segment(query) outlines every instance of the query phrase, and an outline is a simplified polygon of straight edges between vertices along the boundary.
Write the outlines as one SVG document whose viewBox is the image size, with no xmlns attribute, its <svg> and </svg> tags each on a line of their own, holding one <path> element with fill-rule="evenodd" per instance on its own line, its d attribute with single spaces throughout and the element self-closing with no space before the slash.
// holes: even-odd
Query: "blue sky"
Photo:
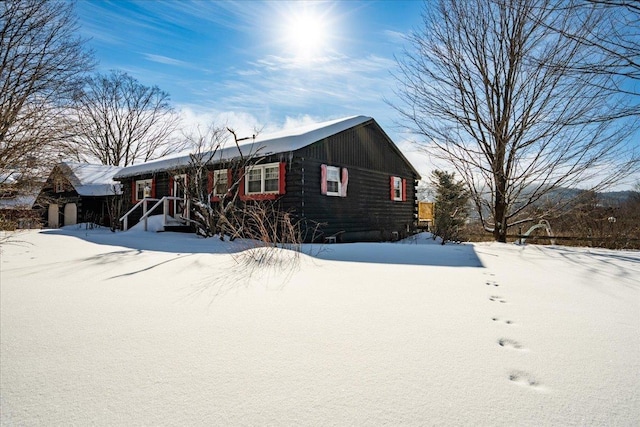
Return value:
<svg viewBox="0 0 640 427">
<path fill-rule="evenodd" d="M 146 85 L 156 85 L 170 94 L 173 104 L 192 121 L 227 121 L 237 127 L 249 129 L 257 126 L 269 131 L 312 121 L 320 121 L 353 115 L 373 116 L 394 140 L 401 138 L 395 134 L 396 112 L 383 101 L 393 98 L 394 81 L 390 74 L 395 67 L 394 55 L 400 55 L 404 44 L 403 35 L 420 24 L 421 1 L 266 2 L 250 1 L 96 1 L 80 0 L 75 7 L 83 35 L 90 38 L 89 43 L 99 61 L 98 71 L 105 72 L 111 69 L 124 70 Z"/>
<path fill-rule="evenodd" d="M 424 178 L 434 169 L 430 159 L 407 140 L 408 136 L 400 133 L 396 125 L 398 114 L 384 100 L 394 101 L 395 81 L 391 74 L 396 68 L 395 55 L 400 56 L 407 43 L 403 37 L 421 24 L 422 1 L 339 1 L 335 2 L 269 1 L 218 1 L 168 0 L 118 1 L 79 0 L 75 5 L 83 37 L 87 37 L 99 63 L 97 71 L 104 72 L 114 69 L 126 71 L 145 85 L 156 85 L 170 94 L 173 105 L 183 114 L 186 126 L 215 124 L 232 126 L 240 134 L 251 134 L 255 128 L 267 133 L 300 125 L 354 115 L 372 116 L 400 147 Z"/>
</svg>

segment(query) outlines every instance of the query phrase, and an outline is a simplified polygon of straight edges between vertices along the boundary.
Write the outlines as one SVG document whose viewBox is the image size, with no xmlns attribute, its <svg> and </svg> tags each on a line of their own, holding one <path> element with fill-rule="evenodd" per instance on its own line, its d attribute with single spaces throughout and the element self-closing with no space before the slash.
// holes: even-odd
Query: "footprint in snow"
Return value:
<svg viewBox="0 0 640 427">
<path fill-rule="evenodd" d="M 540 383 L 531 375 L 523 371 L 512 371 L 509 375 L 509 380 L 519 385 L 523 386 L 532 387 L 536 388 L 540 386 Z"/>
<path fill-rule="evenodd" d="M 488 281 L 485 284 L 488 286 L 492 286 L 497 287 L 500 285 L 497 282 L 493 281 Z"/>
<path fill-rule="evenodd" d="M 493 295 L 489 297 L 490 302 L 491 301 L 496 301 L 502 303 L 506 303 L 507 301 L 501 297 L 499 296 Z"/>
<path fill-rule="evenodd" d="M 505 323 L 505 324 L 510 325 L 514 323 L 513 321 L 509 320 L 502 320 L 496 317 L 493 317 L 492 320 L 495 321 L 499 321 Z"/>
<path fill-rule="evenodd" d="M 518 342 L 517 341 L 505 338 L 502 338 L 498 340 L 498 344 L 502 347 L 508 348 L 512 348 L 518 350 L 525 350 L 523 346 Z"/>
</svg>

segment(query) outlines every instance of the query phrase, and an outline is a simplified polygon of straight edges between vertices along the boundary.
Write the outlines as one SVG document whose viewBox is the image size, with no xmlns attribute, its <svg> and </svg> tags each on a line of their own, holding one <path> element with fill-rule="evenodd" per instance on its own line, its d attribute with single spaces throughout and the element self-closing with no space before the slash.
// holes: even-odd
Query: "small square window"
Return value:
<svg viewBox="0 0 640 427">
<path fill-rule="evenodd" d="M 153 179 L 148 179 L 146 180 L 136 180 L 136 199 L 137 201 L 152 197 L 152 191 Z"/>
</svg>

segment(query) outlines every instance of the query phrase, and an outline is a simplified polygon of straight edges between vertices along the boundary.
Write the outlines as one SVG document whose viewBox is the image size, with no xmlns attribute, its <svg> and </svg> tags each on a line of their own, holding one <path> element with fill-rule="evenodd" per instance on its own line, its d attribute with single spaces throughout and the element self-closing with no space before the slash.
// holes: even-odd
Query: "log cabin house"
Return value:
<svg viewBox="0 0 640 427">
<path fill-rule="evenodd" d="M 238 180 L 239 203 L 256 203 L 262 201 L 277 203 L 278 209 L 307 224 L 317 224 L 317 233 L 306 233 L 305 241 L 381 241 L 401 238 L 413 232 L 417 225 L 416 185 L 421 176 L 372 117 L 355 116 L 325 122 L 268 135 L 258 135 L 239 147 L 244 157 L 252 159 L 239 170 L 234 161 L 240 157 L 238 148 L 234 143 L 217 151 L 207 162 L 208 186 L 207 190 L 211 201 L 218 201 L 222 197 L 228 197 L 230 183 Z M 188 222 L 190 213 L 189 202 L 185 196 L 185 184 L 189 178 L 193 157 L 189 155 L 177 156 L 126 167 L 115 174 L 114 179 L 122 183 L 125 215 L 122 219 L 126 229 L 150 214 L 143 214 L 142 203 L 145 198 L 155 202 L 157 213 L 169 214 L 172 221 Z M 145 203 L 146 209 L 152 205 Z"/>
</svg>

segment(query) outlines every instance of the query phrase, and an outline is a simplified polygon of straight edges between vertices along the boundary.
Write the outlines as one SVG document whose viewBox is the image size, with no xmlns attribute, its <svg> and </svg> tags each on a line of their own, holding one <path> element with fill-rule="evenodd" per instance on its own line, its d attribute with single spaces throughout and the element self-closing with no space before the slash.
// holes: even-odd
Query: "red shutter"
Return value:
<svg viewBox="0 0 640 427">
<path fill-rule="evenodd" d="M 131 201 L 134 206 L 137 202 L 137 196 L 136 185 L 136 181 L 134 180 L 132 180 L 132 188 Z"/>
<path fill-rule="evenodd" d="M 239 196 L 240 200 L 244 201 L 248 199 L 246 195 L 245 194 L 245 174 L 246 168 L 241 169 L 241 175 L 239 185 L 238 192 L 239 190 Z"/>
<path fill-rule="evenodd" d="M 322 163 L 321 168 L 321 194 L 326 196 L 327 192 L 327 165 Z"/>
<path fill-rule="evenodd" d="M 207 174 L 207 194 L 209 194 L 211 196 L 213 192 L 213 180 L 214 172 L 212 171 L 208 171 Z"/>
<path fill-rule="evenodd" d="M 174 181 L 174 177 L 172 174 L 169 178 L 169 196 L 173 196 Z"/>
<path fill-rule="evenodd" d="M 390 200 L 393 201 L 395 200 L 394 187 L 394 178 L 392 175 L 390 178 Z"/>
<path fill-rule="evenodd" d="M 342 173 L 341 180 L 341 192 L 340 196 L 342 197 L 346 197 L 347 196 L 348 176 L 348 172 L 347 168 L 342 168 L 341 175 Z"/>
<path fill-rule="evenodd" d="M 406 179 L 402 179 L 402 201 L 406 201 L 407 200 L 406 187 Z"/>
<path fill-rule="evenodd" d="M 156 180 L 154 179 L 152 179 L 151 192 L 151 198 L 155 198 L 156 196 Z"/>
<path fill-rule="evenodd" d="M 279 167 L 279 189 L 278 194 L 282 195 L 286 193 L 286 180 L 285 182 L 286 174 L 286 163 L 284 162 L 280 162 Z"/>
</svg>

